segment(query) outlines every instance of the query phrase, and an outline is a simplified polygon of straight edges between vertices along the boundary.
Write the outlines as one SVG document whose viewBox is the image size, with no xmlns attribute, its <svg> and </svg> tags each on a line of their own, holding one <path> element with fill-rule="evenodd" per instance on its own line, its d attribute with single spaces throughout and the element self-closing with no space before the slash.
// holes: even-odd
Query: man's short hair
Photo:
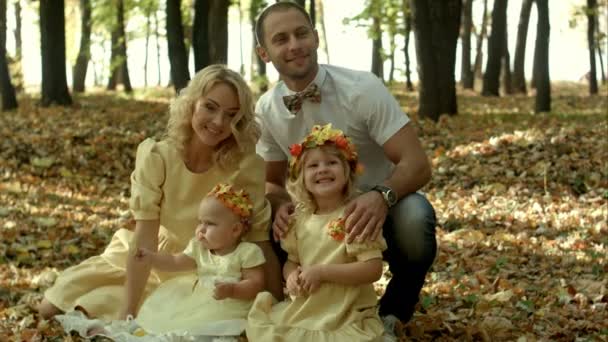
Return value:
<svg viewBox="0 0 608 342">
<path fill-rule="evenodd" d="M 256 38 L 258 45 L 264 47 L 264 22 L 267 16 L 271 13 L 279 11 L 286 11 L 290 9 L 295 9 L 303 15 L 304 15 L 311 27 L 313 26 L 312 21 L 307 11 L 301 6 L 296 3 L 286 1 L 284 2 L 278 2 L 271 5 L 265 8 L 258 17 L 256 22 L 255 29 Z"/>
</svg>

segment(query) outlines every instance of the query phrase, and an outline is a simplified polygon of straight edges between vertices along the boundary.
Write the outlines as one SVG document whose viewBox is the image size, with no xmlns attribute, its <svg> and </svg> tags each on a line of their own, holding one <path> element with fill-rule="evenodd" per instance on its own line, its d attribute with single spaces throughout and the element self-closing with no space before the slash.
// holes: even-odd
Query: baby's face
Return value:
<svg viewBox="0 0 608 342">
<path fill-rule="evenodd" d="M 238 216 L 224 206 L 224 204 L 214 197 L 206 197 L 201 203 L 199 207 L 198 216 L 199 223 L 196 229 L 196 237 L 205 248 L 216 251 L 217 250 L 229 249 L 238 243 L 242 228 Z"/>
</svg>

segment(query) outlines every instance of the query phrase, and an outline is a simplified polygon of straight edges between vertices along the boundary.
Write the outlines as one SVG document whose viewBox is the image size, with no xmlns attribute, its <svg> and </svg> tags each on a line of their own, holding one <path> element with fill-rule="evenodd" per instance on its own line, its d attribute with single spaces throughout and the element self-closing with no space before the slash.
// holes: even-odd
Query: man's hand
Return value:
<svg viewBox="0 0 608 342">
<path fill-rule="evenodd" d="M 300 276 L 301 272 L 301 268 L 299 266 L 297 269 L 290 273 L 286 281 L 286 286 L 289 294 L 298 297 L 302 295 L 302 288 L 299 276 Z"/>
<path fill-rule="evenodd" d="M 311 294 L 317 291 L 323 282 L 323 265 L 312 265 L 314 266 L 306 267 L 302 268 L 302 270 L 299 276 L 300 282 L 303 290 L 309 294 Z"/>
<path fill-rule="evenodd" d="M 367 240 L 374 241 L 378 238 L 382 231 L 382 227 L 385 221 L 388 211 L 388 207 L 381 194 L 376 191 L 369 191 L 358 196 L 347 204 L 344 214 L 346 221 L 347 243 L 352 243 L 356 238 L 359 243 Z"/>
<path fill-rule="evenodd" d="M 275 241 L 279 241 L 282 237 L 283 239 L 289 228 L 289 225 L 292 218 L 291 215 L 294 213 L 295 207 L 292 203 L 288 202 L 280 205 L 276 212 L 272 226 L 273 232 L 273 237 Z"/>
<path fill-rule="evenodd" d="M 213 296 L 214 299 L 219 300 L 232 297 L 234 288 L 234 283 L 218 282 L 215 285 Z"/>
</svg>

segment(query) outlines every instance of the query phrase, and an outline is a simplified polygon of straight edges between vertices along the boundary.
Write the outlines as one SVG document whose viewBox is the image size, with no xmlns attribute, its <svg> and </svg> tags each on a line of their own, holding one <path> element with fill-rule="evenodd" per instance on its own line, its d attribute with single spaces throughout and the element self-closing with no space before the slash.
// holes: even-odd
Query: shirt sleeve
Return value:
<svg viewBox="0 0 608 342">
<path fill-rule="evenodd" d="M 256 109 L 256 117 L 261 129 L 261 135 L 256 145 L 256 152 L 266 161 L 280 161 L 287 160 L 287 156 L 275 139 L 274 139 L 269 128 L 270 124 L 266 121 L 270 114 L 269 111 L 271 106 L 265 106 L 264 102 L 270 100 L 264 96 L 257 102 Z"/>
<path fill-rule="evenodd" d="M 131 195 L 129 203 L 133 215 L 136 220 L 149 220 L 158 219 L 160 215 L 160 204 L 163 193 L 161 187 L 165 180 L 165 164 L 163 159 L 156 147 L 156 142 L 151 139 L 145 139 L 137 148 L 135 168 L 131 175 Z"/>
<path fill-rule="evenodd" d="M 293 262 L 298 264 L 300 263 L 298 251 L 297 246 L 297 239 L 296 230 L 298 224 L 298 220 L 296 219 L 293 225 L 289 229 L 285 237 L 280 241 L 281 247 L 287 254 L 287 259 Z"/>
<path fill-rule="evenodd" d="M 346 244 L 346 250 L 347 254 L 357 259 L 357 261 L 365 261 L 377 258 L 382 258 L 382 251 L 386 250 L 387 246 L 385 241 L 383 237 L 380 237 L 374 241 L 368 241 L 361 243 L 356 243 Z"/>
<path fill-rule="evenodd" d="M 253 203 L 253 216 L 251 219 L 251 225 L 249 230 L 245 235 L 243 239 L 250 242 L 269 241 L 269 234 L 271 211 L 271 206 L 265 196 L 265 164 L 263 160 L 252 151 L 249 155 L 245 156 L 241 162 L 237 174 L 234 179 L 234 185 L 246 191 L 249 195 Z"/>
<path fill-rule="evenodd" d="M 242 268 L 250 268 L 258 266 L 264 264 L 265 260 L 262 249 L 260 247 L 253 243 L 242 242 L 243 245 L 240 254 L 242 262 L 241 261 Z"/>
<path fill-rule="evenodd" d="M 357 108 L 361 109 L 356 112 L 366 116 L 360 119 L 366 122 L 370 136 L 381 146 L 410 121 L 409 117 L 405 114 L 400 105 L 382 82 L 375 75 L 366 73 L 360 83 L 362 91 L 359 96 Z"/>
</svg>

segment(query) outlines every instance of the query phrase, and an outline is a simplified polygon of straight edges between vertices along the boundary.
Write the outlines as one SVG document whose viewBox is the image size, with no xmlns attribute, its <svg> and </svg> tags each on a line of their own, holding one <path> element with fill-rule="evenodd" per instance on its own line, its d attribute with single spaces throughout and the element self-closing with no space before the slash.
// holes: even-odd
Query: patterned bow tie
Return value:
<svg viewBox="0 0 608 342">
<path fill-rule="evenodd" d="M 304 100 L 307 99 L 315 103 L 321 102 L 321 94 L 320 90 L 316 84 L 312 84 L 304 90 L 295 94 L 286 96 L 283 97 L 283 101 L 288 110 L 294 115 L 300 111 Z"/>
</svg>

